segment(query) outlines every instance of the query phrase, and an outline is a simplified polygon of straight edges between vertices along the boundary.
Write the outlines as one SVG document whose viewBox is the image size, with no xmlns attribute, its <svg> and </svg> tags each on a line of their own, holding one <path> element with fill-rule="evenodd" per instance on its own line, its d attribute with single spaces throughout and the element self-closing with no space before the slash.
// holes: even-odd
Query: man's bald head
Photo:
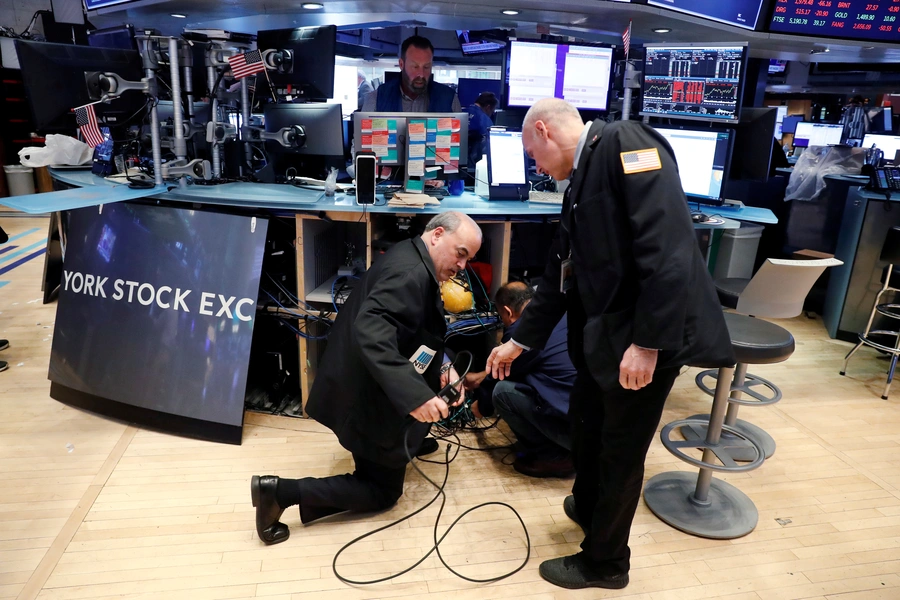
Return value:
<svg viewBox="0 0 900 600">
<path fill-rule="evenodd" d="M 574 167 L 574 155 L 584 124 L 580 115 L 575 107 L 567 102 L 554 98 L 547 98 L 538 101 L 528 111 L 523 122 L 523 145 L 528 156 L 535 160 L 538 171 L 549 175 L 558 180 L 567 179 Z"/>
<path fill-rule="evenodd" d="M 523 125 L 523 130 L 531 128 L 539 120 L 554 126 L 561 127 L 566 125 L 571 126 L 576 125 L 580 128 L 584 123 L 577 109 L 571 104 L 563 100 L 555 98 L 544 98 L 535 103 L 527 112 L 524 118 Z"/>
</svg>

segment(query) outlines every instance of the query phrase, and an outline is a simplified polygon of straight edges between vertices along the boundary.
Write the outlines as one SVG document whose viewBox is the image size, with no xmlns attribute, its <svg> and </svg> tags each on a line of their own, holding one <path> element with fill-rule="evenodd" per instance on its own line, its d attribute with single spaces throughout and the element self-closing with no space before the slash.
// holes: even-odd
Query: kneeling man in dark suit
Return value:
<svg viewBox="0 0 900 600">
<path fill-rule="evenodd" d="M 338 314 L 328 339 L 328 349 L 313 385 L 307 405 L 308 414 L 335 432 L 342 446 L 352 453 L 356 469 L 353 473 L 322 478 L 285 479 L 270 475 L 252 477 L 251 493 L 256 512 L 257 534 L 268 545 L 287 540 L 290 529 L 278 520 L 286 508 L 297 504 L 303 524 L 344 511 L 377 511 L 393 506 L 402 494 L 408 457 L 416 454 L 432 423 L 448 416 L 448 403 L 435 394 L 449 382 L 459 378 L 444 357 L 445 319 L 439 285 L 461 271 L 480 248 L 482 236 L 479 226 L 469 217 L 457 212 L 445 212 L 430 220 L 423 236 L 397 243 L 364 274 Z"/>
</svg>

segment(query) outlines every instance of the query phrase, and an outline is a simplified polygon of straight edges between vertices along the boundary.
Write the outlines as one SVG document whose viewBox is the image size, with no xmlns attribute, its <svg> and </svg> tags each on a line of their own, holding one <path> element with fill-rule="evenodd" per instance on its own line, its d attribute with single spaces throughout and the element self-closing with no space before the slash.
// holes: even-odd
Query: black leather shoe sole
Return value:
<svg viewBox="0 0 900 600">
<path fill-rule="evenodd" d="M 278 505 L 276 498 L 276 491 L 278 478 L 274 476 L 253 476 L 251 480 L 251 498 L 253 507 L 256 508 L 256 527 L 258 536 L 265 544 L 270 545 L 280 543 L 288 539 L 290 535 L 289 527 L 278 521 L 285 510 Z"/>
</svg>

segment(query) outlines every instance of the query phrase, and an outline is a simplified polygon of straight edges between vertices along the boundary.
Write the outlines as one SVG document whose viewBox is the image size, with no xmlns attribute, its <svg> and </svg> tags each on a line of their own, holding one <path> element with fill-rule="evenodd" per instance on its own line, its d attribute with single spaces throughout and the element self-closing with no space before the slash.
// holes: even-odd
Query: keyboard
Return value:
<svg viewBox="0 0 900 600">
<path fill-rule="evenodd" d="M 564 192 L 529 191 L 529 201 L 532 202 L 552 204 L 557 204 L 561 205 L 563 201 Z"/>
</svg>

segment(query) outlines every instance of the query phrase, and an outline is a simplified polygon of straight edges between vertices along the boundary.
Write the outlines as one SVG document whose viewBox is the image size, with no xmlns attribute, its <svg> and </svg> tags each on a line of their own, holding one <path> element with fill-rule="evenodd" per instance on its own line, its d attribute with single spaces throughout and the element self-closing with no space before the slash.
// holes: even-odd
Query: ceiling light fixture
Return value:
<svg viewBox="0 0 900 600">
<path fill-rule="evenodd" d="M 651 30 L 656 33 L 663 34 L 671 32 L 671 28 L 658 28 Z"/>
<path fill-rule="evenodd" d="M 175 18 L 179 18 L 183 19 L 188 17 L 187 16 L 182 14 L 173 13 L 169 15 Z"/>
<path fill-rule="evenodd" d="M 506 9 L 501 11 L 504 15 L 510 16 L 514 16 L 519 14 L 519 10 L 510 9 Z"/>
<path fill-rule="evenodd" d="M 315 10 L 324 8 L 324 5 L 320 3 L 310 2 L 306 2 L 301 5 L 302 8 L 308 10 Z"/>
</svg>

